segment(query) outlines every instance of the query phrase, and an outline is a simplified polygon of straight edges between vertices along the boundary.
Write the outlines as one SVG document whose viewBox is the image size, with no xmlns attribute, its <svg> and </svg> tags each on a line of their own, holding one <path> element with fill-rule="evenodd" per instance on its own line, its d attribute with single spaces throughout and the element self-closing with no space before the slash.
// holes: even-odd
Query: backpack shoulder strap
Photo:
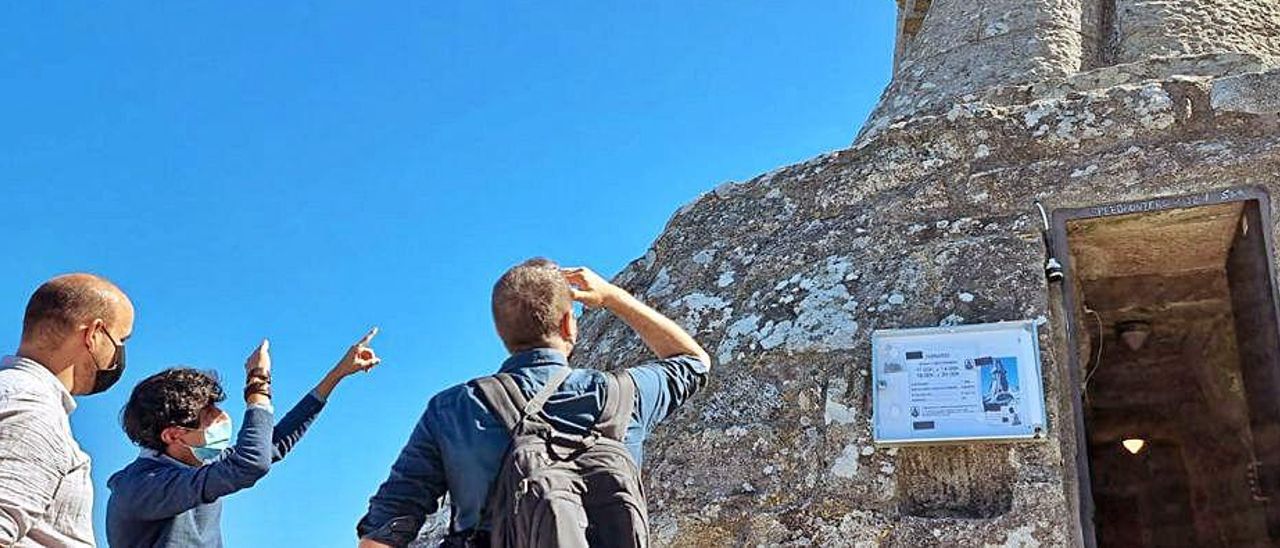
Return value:
<svg viewBox="0 0 1280 548">
<path fill-rule="evenodd" d="M 523 422 L 538 415 L 545 404 L 568 376 L 571 371 L 567 366 L 554 372 L 546 384 L 535 396 L 532 400 L 527 399 L 511 375 L 504 373 L 473 380 L 471 384 L 480 391 L 487 406 L 502 422 L 509 432 L 516 432 Z"/>
<path fill-rule="evenodd" d="M 634 380 L 630 374 L 625 371 L 609 372 L 605 373 L 607 388 L 607 393 L 604 406 L 595 428 L 603 435 L 617 441 L 623 441 L 632 416 L 636 387 Z"/>
<path fill-rule="evenodd" d="M 510 396 L 504 385 L 500 380 L 505 374 L 474 379 L 470 384 L 479 391 L 486 406 L 500 421 L 509 432 L 513 432 L 520 421 L 520 409 Z M 523 399 L 518 390 L 517 394 Z"/>
</svg>

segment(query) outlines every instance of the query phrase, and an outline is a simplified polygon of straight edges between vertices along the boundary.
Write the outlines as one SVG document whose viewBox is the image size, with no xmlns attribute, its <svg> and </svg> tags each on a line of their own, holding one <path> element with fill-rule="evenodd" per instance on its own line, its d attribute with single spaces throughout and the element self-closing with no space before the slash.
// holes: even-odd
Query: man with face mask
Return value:
<svg viewBox="0 0 1280 548">
<path fill-rule="evenodd" d="M 92 510 L 93 500 L 89 456 L 80 449 L 72 434 L 68 418 L 77 405 L 73 396 L 99 393 L 111 387 L 120 377 L 125 367 L 124 343 L 132 333 L 135 312 L 129 298 L 111 282 L 92 274 L 69 274 L 52 279 L 36 289 L 26 308 L 20 345 L 15 355 L 0 360 L 0 547 L 93 547 Z"/>
<path fill-rule="evenodd" d="M 274 424 L 271 400 L 271 362 L 267 340 L 246 361 L 243 394 L 247 408 L 233 446 L 231 417 L 217 405 L 226 397 L 214 374 L 187 368 L 173 368 L 147 378 L 135 387 L 124 409 L 122 420 L 126 435 L 142 448 L 141 456 L 107 481 L 112 493 L 107 506 L 107 529 L 109 544 L 120 547 L 221 547 L 221 498 L 252 486 L 294 447 L 318 415 L 337 383 L 352 374 L 370 369 L 380 362 L 370 345 L 377 331 L 375 327 L 349 350 L 333 369 L 278 424 Z"/>
</svg>

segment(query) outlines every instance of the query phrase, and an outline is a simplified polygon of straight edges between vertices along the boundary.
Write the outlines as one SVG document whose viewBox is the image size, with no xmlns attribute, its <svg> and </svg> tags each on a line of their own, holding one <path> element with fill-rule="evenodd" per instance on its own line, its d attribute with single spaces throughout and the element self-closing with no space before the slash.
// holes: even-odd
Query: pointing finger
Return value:
<svg viewBox="0 0 1280 548">
<path fill-rule="evenodd" d="M 375 326 L 370 329 L 370 330 L 357 344 L 362 346 L 364 345 L 368 345 L 379 332 L 379 327 Z"/>
</svg>

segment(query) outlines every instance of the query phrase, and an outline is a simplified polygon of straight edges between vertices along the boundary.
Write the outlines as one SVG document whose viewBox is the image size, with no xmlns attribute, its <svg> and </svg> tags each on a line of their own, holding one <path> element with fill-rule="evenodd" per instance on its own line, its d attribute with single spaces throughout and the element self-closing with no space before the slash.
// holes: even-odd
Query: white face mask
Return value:
<svg viewBox="0 0 1280 548">
<path fill-rule="evenodd" d="M 189 446 L 194 456 L 204 464 L 208 464 L 218 460 L 224 451 L 231 446 L 232 424 L 230 418 L 213 423 L 204 430 L 205 443 L 199 446 Z"/>
</svg>

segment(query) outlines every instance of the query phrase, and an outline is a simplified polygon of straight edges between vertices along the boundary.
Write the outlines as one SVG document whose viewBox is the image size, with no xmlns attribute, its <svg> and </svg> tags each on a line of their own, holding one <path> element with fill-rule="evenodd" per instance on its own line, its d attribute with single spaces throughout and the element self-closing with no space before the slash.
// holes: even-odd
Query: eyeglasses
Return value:
<svg viewBox="0 0 1280 548">
<path fill-rule="evenodd" d="M 103 325 L 99 324 L 99 329 L 105 334 L 115 347 L 116 351 L 116 359 L 113 359 L 108 368 L 102 369 L 105 371 L 111 371 L 117 369 L 123 361 L 124 348 L 124 344 L 116 340 Z"/>
</svg>

